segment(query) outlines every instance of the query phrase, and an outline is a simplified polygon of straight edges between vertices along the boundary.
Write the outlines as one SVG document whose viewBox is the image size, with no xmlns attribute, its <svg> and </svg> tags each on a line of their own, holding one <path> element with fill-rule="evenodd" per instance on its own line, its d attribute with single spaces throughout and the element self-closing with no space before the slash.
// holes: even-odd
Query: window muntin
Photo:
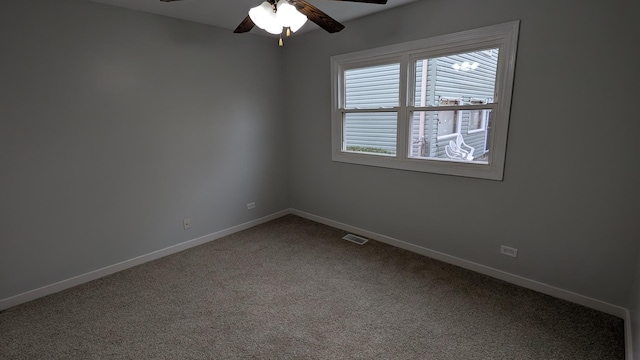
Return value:
<svg viewBox="0 0 640 360">
<path fill-rule="evenodd" d="M 332 57 L 332 160 L 337 161 L 409 170 L 501 180 L 503 175 L 506 144 L 519 21 L 494 26 Z M 370 95 L 363 106 L 346 99 L 345 76 L 351 71 L 389 65 L 399 63 L 399 79 L 394 77 L 393 88 L 398 85 L 399 93 L 393 97 L 393 102 L 373 101 L 375 95 Z M 376 147 L 357 147 L 349 132 L 356 115 L 366 117 L 375 112 L 387 112 L 397 125 L 389 127 L 388 139 L 396 136 L 395 153 L 378 152 Z M 442 146 L 453 145 L 459 152 L 448 152 L 456 158 L 442 154 Z M 435 123 L 439 115 L 445 126 L 439 132 Z M 452 73 L 463 81 L 456 84 L 451 83 Z M 429 73 L 431 67 L 436 67 L 435 75 Z M 368 129 L 360 128 L 360 132 L 365 133 Z M 372 120 L 368 124 L 381 124 Z M 394 141 L 386 141 L 391 146 Z"/>
</svg>

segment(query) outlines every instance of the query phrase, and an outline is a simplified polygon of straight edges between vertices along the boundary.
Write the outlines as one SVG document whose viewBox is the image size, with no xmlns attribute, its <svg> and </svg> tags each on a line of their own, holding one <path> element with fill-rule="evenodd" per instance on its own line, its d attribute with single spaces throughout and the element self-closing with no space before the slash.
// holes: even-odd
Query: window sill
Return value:
<svg viewBox="0 0 640 360">
<path fill-rule="evenodd" d="M 333 153 L 332 160 L 338 162 L 402 170 L 420 172 L 485 179 L 501 181 L 503 178 L 503 167 L 487 162 L 473 162 L 449 159 L 425 158 L 408 158 L 402 159 L 398 157 L 381 156 L 379 155 L 342 152 Z"/>
</svg>

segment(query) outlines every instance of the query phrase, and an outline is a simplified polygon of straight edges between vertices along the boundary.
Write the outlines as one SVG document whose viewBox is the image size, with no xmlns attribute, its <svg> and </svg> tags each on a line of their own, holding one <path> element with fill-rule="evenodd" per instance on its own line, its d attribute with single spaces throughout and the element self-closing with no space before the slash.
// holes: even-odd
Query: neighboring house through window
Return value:
<svg viewBox="0 0 640 360">
<path fill-rule="evenodd" d="M 462 121 L 460 112 L 456 110 L 450 111 L 439 111 L 437 114 L 437 139 L 446 139 L 457 135 L 461 130 L 461 125 Z M 462 102 L 458 99 L 454 99 L 440 98 L 439 103 L 440 106 L 459 106 Z M 420 136 L 424 138 L 424 135 Z"/>
<path fill-rule="evenodd" d="M 504 163 L 519 21 L 494 26 L 332 57 L 332 159 L 336 161 L 417 171 L 502 180 Z"/>
</svg>

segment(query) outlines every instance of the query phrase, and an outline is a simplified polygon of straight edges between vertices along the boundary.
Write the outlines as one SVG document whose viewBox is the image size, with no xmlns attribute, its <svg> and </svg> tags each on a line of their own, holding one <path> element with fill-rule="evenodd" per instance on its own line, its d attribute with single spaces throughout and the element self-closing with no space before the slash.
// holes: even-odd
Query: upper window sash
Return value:
<svg viewBox="0 0 640 360">
<path fill-rule="evenodd" d="M 475 43 L 460 45 L 452 44 L 434 49 L 414 51 L 408 51 L 408 64 L 406 64 L 408 71 L 408 75 L 412 85 L 415 85 L 416 79 L 416 68 L 415 64 L 419 61 L 424 60 L 434 60 L 445 57 L 464 53 L 479 52 L 492 49 L 499 49 L 501 54 L 505 48 L 504 39 L 491 39 L 493 40 L 483 41 Z M 408 98 L 407 106 L 415 106 L 416 96 L 416 90 L 415 86 L 411 86 L 408 90 Z M 500 90 L 498 77 L 496 77 L 494 85 L 494 92 L 490 104 L 498 103 Z M 496 75 L 500 74 L 500 62 L 503 56 L 499 55 L 496 70 Z M 426 105 L 431 110 L 436 109 L 440 105 Z M 422 71 L 426 71 L 424 68 Z"/>
<path fill-rule="evenodd" d="M 399 82 L 399 94 L 402 94 L 403 84 L 406 84 L 406 77 L 407 73 L 403 61 L 404 56 L 395 54 L 390 55 L 378 56 L 364 60 L 358 59 L 350 61 L 346 61 L 338 63 L 332 62 L 332 74 L 337 74 L 338 82 L 333 87 L 332 105 L 334 109 L 349 110 L 380 109 L 390 109 L 387 107 L 365 108 L 354 109 L 356 108 L 346 108 L 346 79 L 345 74 L 350 70 L 359 69 L 369 67 L 389 65 L 396 64 L 400 64 Z M 401 107 L 406 101 L 406 95 L 404 98 L 398 98 L 398 105 L 393 108 Z M 336 99 L 339 102 L 335 103 Z"/>
</svg>

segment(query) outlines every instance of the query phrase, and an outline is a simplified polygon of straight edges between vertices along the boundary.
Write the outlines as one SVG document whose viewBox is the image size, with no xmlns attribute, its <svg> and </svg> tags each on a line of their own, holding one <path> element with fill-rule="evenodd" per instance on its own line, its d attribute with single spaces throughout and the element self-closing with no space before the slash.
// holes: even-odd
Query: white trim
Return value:
<svg viewBox="0 0 640 360">
<path fill-rule="evenodd" d="M 292 213 L 287 209 L 270 215 L 222 230 L 178 244 L 174 245 L 143 255 L 111 265 L 83 274 L 32 290 L 4 299 L 0 299 L 0 310 L 4 310 L 14 306 L 70 288 L 120 271 L 188 249 L 232 234 Z"/>
<path fill-rule="evenodd" d="M 305 212 L 295 209 L 291 209 L 291 213 L 298 216 L 352 233 L 400 248 L 441 261 L 486 275 L 551 296 L 578 304 L 624 319 L 628 318 L 628 310 L 619 306 L 611 304 L 550 285 L 509 273 L 477 263 L 409 243 L 387 236 Z"/>
<path fill-rule="evenodd" d="M 626 357 L 625 355 L 626 360 L 633 360 L 633 340 L 634 342 L 633 335 L 631 317 L 629 310 L 625 309 L 625 315 L 624 319 L 625 327 L 624 332 L 625 330 L 625 349 Z"/>
</svg>

